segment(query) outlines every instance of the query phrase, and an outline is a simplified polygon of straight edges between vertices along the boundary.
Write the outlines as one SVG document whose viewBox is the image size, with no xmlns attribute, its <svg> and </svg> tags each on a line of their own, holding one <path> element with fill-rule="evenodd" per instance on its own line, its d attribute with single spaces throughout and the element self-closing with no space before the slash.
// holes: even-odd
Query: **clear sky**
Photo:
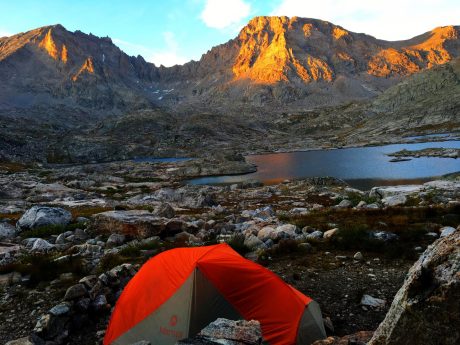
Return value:
<svg viewBox="0 0 460 345">
<path fill-rule="evenodd" d="M 307 17 L 327 20 L 354 32 L 364 32 L 378 38 L 390 40 L 406 39 L 443 25 L 460 25 L 460 0 L 209 0 L 40 0 L 0 0 L 0 37 L 25 31 L 42 26 L 59 23 L 72 31 L 79 30 L 99 36 L 109 36 L 122 50 L 131 55 L 141 55 L 148 61 L 167 66 L 184 63 L 192 59 L 196 60 L 211 47 L 233 38 L 250 18 L 257 15 L 281 15 Z"/>
</svg>

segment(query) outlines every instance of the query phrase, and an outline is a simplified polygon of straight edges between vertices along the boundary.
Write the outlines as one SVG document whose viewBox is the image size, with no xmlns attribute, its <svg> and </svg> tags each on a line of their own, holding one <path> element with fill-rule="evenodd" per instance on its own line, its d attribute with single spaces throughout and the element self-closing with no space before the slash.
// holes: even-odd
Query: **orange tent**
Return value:
<svg viewBox="0 0 460 345">
<path fill-rule="evenodd" d="M 162 345 L 175 344 L 176 341 L 196 334 L 208 324 L 218 318 L 256 320 L 260 322 L 264 340 L 270 344 L 309 344 L 315 340 L 325 337 L 323 322 L 318 304 L 281 280 L 278 276 L 267 269 L 242 257 L 225 243 L 213 246 L 173 249 L 160 254 L 149 260 L 126 286 L 115 307 L 104 340 L 104 345 L 114 344 L 121 345 L 129 344 L 142 340 L 148 340 L 154 345 Z"/>
</svg>

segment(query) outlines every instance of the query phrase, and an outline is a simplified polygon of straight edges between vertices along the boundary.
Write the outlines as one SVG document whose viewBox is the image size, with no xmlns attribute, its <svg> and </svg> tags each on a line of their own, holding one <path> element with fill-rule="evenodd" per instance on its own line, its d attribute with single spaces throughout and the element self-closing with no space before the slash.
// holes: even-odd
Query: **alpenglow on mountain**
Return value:
<svg viewBox="0 0 460 345">
<path fill-rule="evenodd" d="M 48 26 L 0 39 L 0 110 L 33 108 L 41 106 L 63 108 L 70 110 L 120 113 L 127 109 L 197 105 L 215 106 L 235 102 L 254 106 L 295 104 L 312 107 L 338 104 L 345 101 L 371 98 L 409 75 L 449 61 L 460 56 L 459 26 L 439 27 L 408 40 L 391 42 L 377 39 L 368 35 L 351 32 L 339 26 L 321 20 L 293 17 L 255 17 L 244 27 L 236 38 L 211 49 L 198 61 L 192 61 L 184 65 L 167 68 L 146 62 L 141 56 L 131 58 L 113 44 L 110 38 L 101 38 L 78 31 L 70 32 L 60 25 Z"/>
</svg>

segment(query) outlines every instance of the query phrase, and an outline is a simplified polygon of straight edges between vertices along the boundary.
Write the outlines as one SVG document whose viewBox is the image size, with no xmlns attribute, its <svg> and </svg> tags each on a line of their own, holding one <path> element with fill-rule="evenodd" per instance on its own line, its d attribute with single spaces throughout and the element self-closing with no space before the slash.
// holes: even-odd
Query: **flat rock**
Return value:
<svg viewBox="0 0 460 345">
<path fill-rule="evenodd" d="M 95 233 L 114 233 L 137 237 L 144 238 L 160 234 L 165 228 L 165 220 L 146 210 L 130 210 L 126 211 L 109 211 L 97 214 L 94 217 L 94 222 L 91 228 Z"/>
</svg>

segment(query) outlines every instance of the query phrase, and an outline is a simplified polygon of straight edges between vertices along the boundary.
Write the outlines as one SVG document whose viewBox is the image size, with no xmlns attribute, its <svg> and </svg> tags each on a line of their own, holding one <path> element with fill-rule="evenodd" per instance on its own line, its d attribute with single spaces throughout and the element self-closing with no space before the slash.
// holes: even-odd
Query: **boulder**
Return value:
<svg viewBox="0 0 460 345">
<path fill-rule="evenodd" d="M 383 205 L 391 207 L 403 205 L 407 202 L 407 196 L 403 194 L 396 194 L 398 195 L 389 196 L 381 200 L 383 204 Z"/>
<path fill-rule="evenodd" d="M 351 208 L 353 205 L 351 201 L 346 199 L 342 200 L 337 206 L 336 204 L 336 207 L 341 208 Z"/>
<path fill-rule="evenodd" d="M 186 345 L 200 345 L 215 344 L 238 345 L 258 345 L 262 343 L 262 333 L 259 322 L 254 320 L 249 321 L 243 320 L 236 321 L 220 318 L 219 318 L 204 328 L 196 337 L 179 341 L 175 344 Z"/>
<path fill-rule="evenodd" d="M 32 246 L 31 251 L 36 252 L 47 252 L 55 248 L 55 246 L 44 239 L 39 238 L 34 241 Z"/>
<path fill-rule="evenodd" d="M 154 214 L 157 216 L 167 218 L 174 218 L 175 216 L 175 211 L 173 207 L 168 203 L 162 203 L 158 208 L 154 210 Z"/>
<path fill-rule="evenodd" d="M 270 226 L 265 226 L 267 227 L 264 227 L 258 231 L 257 236 L 260 240 L 265 242 L 266 240 L 270 239 L 274 239 L 277 237 L 277 233 L 275 229 L 274 228 Z"/>
<path fill-rule="evenodd" d="M 54 207 L 38 206 L 34 206 L 26 211 L 19 220 L 15 226 L 20 230 L 30 229 L 44 226 L 53 225 L 65 225 L 69 224 L 72 219 L 72 216 L 70 212 L 61 208 Z"/>
<path fill-rule="evenodd" d="M 77 299 L 86 295 L 87 293 L 87 291 L 84 284 L 79 283 L 68 288 L 65 294 L 64 299 L 65 300 L 72 300 Z"/>
<path fill-rule="evenodd" d="M 305 235 L 305 238 L 308 240 L 318 240 L 322 238 L 323 238 L 323 232 L 318 230 L 317 230 L 313 232 Z"/>
<path fill-rule="evenodd" d="M 251 249 L 264 248 L 265 246 L 264 242 L 263 242 L 255 236 L 251 234 L 247 237 L 246 237 L 244 241 L 244 245 Z"/>
<path fill-rule="evenodd" d="M 0 222 L 0 240 L 5 240 L 14 238 L 17 234 L 16 228 L 8 223 L 4 222 Z"/>
<path fill-rule="evenodd" d="M 328 230 L 324 232 L 323 237 L 323 238 L 327 240 L 331 239 L 335 236 L 336 236 L 339 230 L 338 228 L 334 228 L 329 230 Z"/>
<path fill-rule="evenodd" d="M 107 247 L 114 247 L 122 245 L 125 241 L 125 235 L 116 233 L 114 233 L 110 235 L 106 243 Z"/>
<path fill-rule="evenodd" d="M 99 213 L 94 216 L 94 221 L 91 228 L 93 232 L 100 234 L 110 234 L 114 233 L 141 238 L 144 238 L 160 234 L 165 229 L 165 219 L 161 218 L 146 210 L 130 210 L 128 211 L 110 211 Z"/>
<path fill-rule="evenodd" d="M 376 331 L 368 345 L 382 345 L 387 344 L 398 345 L 421 344 L 435 344 L 452 345 L 460 343 L 460 295 L 460 231 L 456 231 L 450 235 L 439 239 L 429 246 L 409 271 L 404 284 L 397 293 L 385 318 Z"/>
</svg>

